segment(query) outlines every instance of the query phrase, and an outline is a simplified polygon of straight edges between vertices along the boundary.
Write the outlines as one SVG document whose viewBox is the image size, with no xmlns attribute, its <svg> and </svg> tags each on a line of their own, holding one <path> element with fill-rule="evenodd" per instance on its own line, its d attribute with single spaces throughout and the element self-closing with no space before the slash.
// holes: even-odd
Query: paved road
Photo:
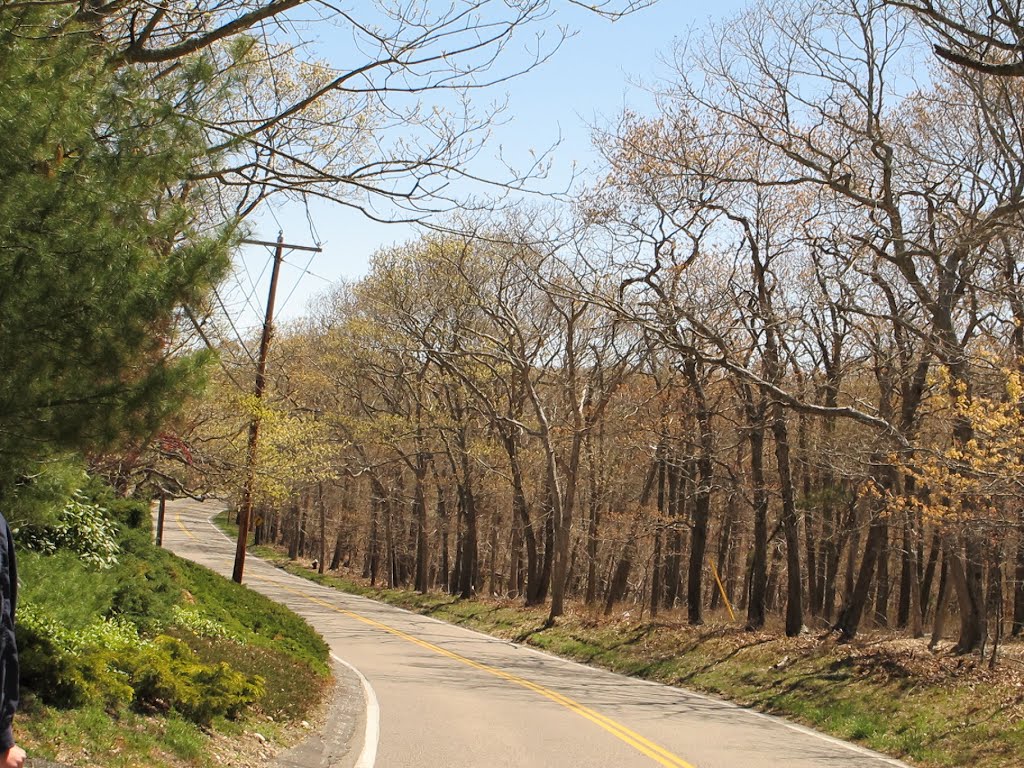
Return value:
<svg viewBox="0 0 1024 768">
<path fill-rule="evenodd" d="M 878 768 L 903 764 L 776 719 L 679 689 L 640 681 L 590 668 L 409 612 L 312 584 L 250 557 L 246 566 L 246 584 L 304 615 L 325 636 L 333 652 L 365 676 L 379 704 L 379 741 L 376 745 L 374 701 L 357 726 L 350 753 L 338 764 L 368 766 L 383 768 L 596 768 L 604 766 L 619 768 Z M 229 576 L 234 545 L 207 520 L 219 510 L 210 504 L 181 501 L 169 503 L 164 535 L 165 547 Z"/>
</svg>

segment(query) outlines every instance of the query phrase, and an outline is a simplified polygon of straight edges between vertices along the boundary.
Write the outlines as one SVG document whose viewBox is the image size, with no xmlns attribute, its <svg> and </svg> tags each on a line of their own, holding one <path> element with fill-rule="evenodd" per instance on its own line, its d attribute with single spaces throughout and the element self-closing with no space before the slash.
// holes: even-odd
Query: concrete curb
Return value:
<svg viewBox="0 0 1024 768">
<path fill-rule="evenodd" d="M 274 768 L 354 768 L 359 755 L 358 748 L 362 740 L 366 716 L 362 684 L 354 672 L 346 665 L 334 663 L 335 684 L 326 718 L 321 728 L 293 747 L 278 755 L 274 761 Z"/>
</svg>

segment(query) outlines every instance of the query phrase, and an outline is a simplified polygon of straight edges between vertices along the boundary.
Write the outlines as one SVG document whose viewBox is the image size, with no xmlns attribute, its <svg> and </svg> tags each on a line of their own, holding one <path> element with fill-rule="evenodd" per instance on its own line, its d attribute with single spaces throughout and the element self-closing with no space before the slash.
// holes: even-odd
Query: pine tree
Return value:
<svg viewBox="0 0 1024 768">
<path fill-rule="evenodd" d="M 147 96 L 133 71 L 105 68 L 97 37 L 51 26 L 44 12 L 0 11 L 0 241 L 0 490 L 42 457 L 57 451 L 107 447 L 124 435 L 152 431 L 202 375 L 203 355 L 169 355 L 176 310 L 201 300 L 227 269 L 231 226 L 209 234 L 196 232 L 196 193 L 182 181 L 204 146 L 186 117 L 176 115 L 166 102 Z M 199 75 L 183 69 L 175 87 L 188 87 Z"/>
</svg>

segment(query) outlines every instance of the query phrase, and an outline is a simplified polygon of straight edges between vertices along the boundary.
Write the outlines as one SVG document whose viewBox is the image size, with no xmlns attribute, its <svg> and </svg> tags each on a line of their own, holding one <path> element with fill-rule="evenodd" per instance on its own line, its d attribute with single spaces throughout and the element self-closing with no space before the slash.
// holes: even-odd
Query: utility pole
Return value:
<svg viewBox="0 0 1024 768">
<path fill-rule="evenodd" d="M 238 521 L 239 529 L 232 578 L 236 583 L 242 583 L 249 527 L 252 514 L 252 503 L 256 453 L 258 444 L 260 421 L 260 412 L 266 381 L 266 368 L 270 344 L 273 332 L 273 316 L 279 275 L 285 248 L 310 252 L 320 252 L 322 248 L 284 244 L 283 232 L 279 232 L 278 240 L 274 243 L 264 241 L 243 239 L 242 243 L 274 247 L 274 256 L 268 297 L 261 338 L 254 389 L 255 407 L 249 430 L 246 470 Z"/>
<path fill-rule="evenodd" d="M 166 493 L 161 489 L 158 511 L 158 520 L 156 536 L 156 547 L 162 547 L 163 541 L 163 533 L 165 517 L 166 503 Z"/>
</svg>

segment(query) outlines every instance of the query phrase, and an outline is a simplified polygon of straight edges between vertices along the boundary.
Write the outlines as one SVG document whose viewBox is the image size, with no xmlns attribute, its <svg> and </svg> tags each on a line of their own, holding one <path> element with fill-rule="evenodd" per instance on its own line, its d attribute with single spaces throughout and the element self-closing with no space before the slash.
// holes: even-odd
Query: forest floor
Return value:
<svg viewBox="0 0 1024 768">
<path fill-rule="evenodd" d="M 253 551 L 289 571 L 318 582 L 624 674 L 705 692 L 763 712 L 775 714 L 923 767 L 958 766 L 985 768 L 1024 766 L 1024 644 L 1015 640 L 1002 646 L 995 670 L 977 657 L 952 655 L 949 641 L 930 651 L 926 640 L 887 630 L 866 630 L 852 643 L 838 643 L 834 636 L 810 633 L 786 639 L 780 624 L 758 632 L 743 631 L 742 620 L 715 613 L 700 627 L 690 627 L 680 611 L 665 612 L 652 621 L 628 610 L 606 615 L 581 605 L 573 605 L 552 627 L 544 628 L 547 608 L 525 608 L 520 601 L 495 598 L 457 599 L 445 594 L 427 594 L 373 587 L 355 576 L 331 573 L 324 575 L 272 548 L 260 547 Z"/>
</svg>

